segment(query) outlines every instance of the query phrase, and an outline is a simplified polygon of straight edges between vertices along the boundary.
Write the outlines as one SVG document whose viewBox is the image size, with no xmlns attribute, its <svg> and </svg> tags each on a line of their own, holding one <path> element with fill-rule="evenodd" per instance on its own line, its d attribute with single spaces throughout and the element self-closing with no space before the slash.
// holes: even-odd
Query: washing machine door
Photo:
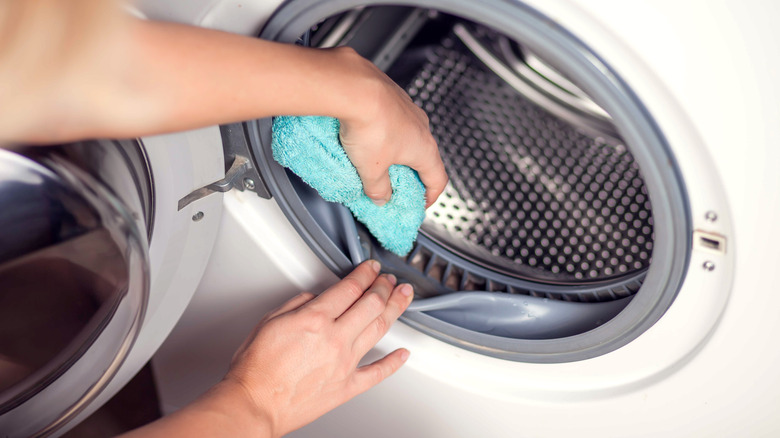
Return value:
<svg viewBox="0 0 780 438">
<path fill-rule="evenodd" d="M 123 363 L 139 332 L 149 298 L 149 267 L 147 249 L 147 226 L 148 200 L 136 190 L 123 190 L 123 197 L 130 201 L 130 206 L 108 186 L 89 173 L 90 166 L 98 167 L 108 161 L 95 159 L 125 150 L 118 142 L 91 142 L 67 147 L 36 148 L 15 152 L 0 149 L 0 430 L 4 436 L 45 436 L 57 430 L 81 411 L 101 392 Z M 139 188 L 137 180 L 124 180 L 125 187 Z M 115 172 L 113 178 L 117 184 L 123 172 Z"/>
</svg>

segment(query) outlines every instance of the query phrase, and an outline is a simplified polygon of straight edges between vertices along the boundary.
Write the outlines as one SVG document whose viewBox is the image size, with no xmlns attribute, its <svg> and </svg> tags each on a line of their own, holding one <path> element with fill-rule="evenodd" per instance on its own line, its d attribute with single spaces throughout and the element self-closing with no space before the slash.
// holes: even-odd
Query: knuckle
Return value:
<svg viewBox="0 0 780 438">
<path fill-rule="evenodd" d="M 418 117 L 419 117 L 420 122 L 427 128 L 429 125 L 429 117 L 426 111 L 420 107 L 416 105 L 414 107 Z"/>
<path fill-rule="evenodd" d="M 364 293 L 365 289 L 357 279 L 353 276 L 348 276 L 342 280 L 341 285 L 342 289 L 349 293 L 352 298 L 355 299 L 359 298 Z"/>
<path fill-rule="evenodd" d="M 353 48 L 349 46 L 342 46 L 331 49 L 336 53 L 346 56 L 354 56 L 358 55 L 358 52 Z"/>
<path fill-rule="evenodd" d="M 381 312 L 386 306 L 386 302 L 377 292 L 373 292 L 366 295 L 365 298 L 367 301 L 368 306 L 372 311 L 377 312 Z"/>
<path fill-rule="evenodd" d="M 253 349 L 256 344 L 256 341 L 264 336 L 267 336 L 267 333 L 279 333 L 284 331 L 288 328 L 286 328 L 285 320 L 281 318 L 267 320 L 257 327 L 249 339 L 251 339 L 247 345 L 247 349 L 249 350 Z"/>
<path fill-rule="evenodd" d="M 359 378 L 353 378 L 349 380 L 348 387 L 348 391 L 352 394 L 359 394 L 365 391 L 370 388 L 369 382 L 362 378 L 362 374 Z"/>
<path fill-rule="evenodd" d="M 440 165 L 435 166 L 433 170 L 433 180 L 438 187 L 443 188 L 449 180 L 449 178 L 444 168 L 443 164 L 438 164 Z"/>
<path fill-rule="evenodd" d="M 387 333 L 386 332 L 389 327 L 388 323 L 384 318 L 380 317 L 381 318 L 377 318 L 374 322 L 374 327 L 376 331 L 376 333 L 381 334 Z"/>
<path fill-rule="evenodd" d="M 299 294 L 299 296 L 300 300 L 304 300 L 307 301 L 315 298 L 315 296 L 313 293 L 309 292 L 303 292 Z"/>
<path fill-rule="evenodd" d="M 364 183 L 365 189 L 370 190 L 376 190 L 383 191 L 387 189 L 386 185 L 389 185 L 389 179 L 388 166 L 382 165 L 370 171 L 365 171 L 362 176 Z"/>
<path fill-rule="evenodd" d="M 262 326 L 266 325 L 272 321 L 278 315 L 276 315 L 272 313 L 267 313 L 269 314 L 264 315 L 260 321 L 259 320 L 258 326 Z"/>
<path fill-rule="evenodd" d="M 323 330 L 328 323 L 329 319 L 326 314 L 320 311 L 312 311 L 305 314 L 305 330 L 312 332 L 318 332 Z"/>
<path fill-rule="evenodd" d="M 444 167 L 438 147 L 438 145 L 435 140 L 432 139 L 428 146 L 427 150 L 429 154 L 428 160 L 432 168 L 439 170 L 443 170 Z"/>
<path fill-rule="evenodd" d="M 377 384 L 384 380 L 386 374 L 384 368 L 384 364 L 377 364 L 371 371 L 370 379 L 373 384 Z"/>
</svg>

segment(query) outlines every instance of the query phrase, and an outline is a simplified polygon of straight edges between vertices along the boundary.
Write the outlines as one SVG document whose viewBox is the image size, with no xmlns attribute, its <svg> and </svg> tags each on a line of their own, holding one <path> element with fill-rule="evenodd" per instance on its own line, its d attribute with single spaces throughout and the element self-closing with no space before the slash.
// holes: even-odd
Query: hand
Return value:
<svg viewBox="0 0 780 438">
<path fill-rule="evenodd" d="M 379 340 L 408 306 L 413 295 L 411 286 L 407 284 L 397 285 L 393 275 L 378 275 L 379 263 L 370 260 L 357 267 L 352 273 L 317 297 L 309 293 L 300 294 L 265 316 L 235 355 L 225 381 L 241 387 L 256 410 L 258 416 L 266 419 L 274 436 L 281 436 L 307 424 L 325 413 L 377 384 L 400 368 L 410 354 L 406 349 L 400 349 L 369 365 L 357 368 L 358 362 Z"/>
<path fill-rule="evenodd" d="M 375 66 L 348 48 L 341 48 L 343 57 L 351 59 L 356 71 L 369 81 L 372 92 L 362 93 L 355 99 L 354 104 L 358 110 L 353 118 L 341 117 L 341 143 L 357 170 L 363 183 L 365 193 L 380 206 L 390 200 L 392 192 L 388 169 L 390 165 L 399 164 L 406 165 L 416 170 L 426 188 L 426 207 L 432 205 L 444 189 L 448 179 L 436 142 L 430 132 L 428 118 L 424 111 L 413 102 L 407 93 Z"/>
</svg>

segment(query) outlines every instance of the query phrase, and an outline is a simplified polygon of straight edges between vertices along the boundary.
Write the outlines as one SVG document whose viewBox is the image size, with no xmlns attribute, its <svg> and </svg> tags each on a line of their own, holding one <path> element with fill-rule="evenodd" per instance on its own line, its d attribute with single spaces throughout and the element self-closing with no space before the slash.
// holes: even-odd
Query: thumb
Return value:
<svg viewBox="0 0 780 438">
<path fill-rule="evenodd" d="M 387 168 L 378 168 L 367 171 L 359 169 L 358 170 L 359 175 L 363 183 L 363 189 L 367 196 L 372 199 L 376 205 L 381 206 L 387 203 L 390 199 L 392 195 L 392 189 L 389 174 Z"/>
</svg>

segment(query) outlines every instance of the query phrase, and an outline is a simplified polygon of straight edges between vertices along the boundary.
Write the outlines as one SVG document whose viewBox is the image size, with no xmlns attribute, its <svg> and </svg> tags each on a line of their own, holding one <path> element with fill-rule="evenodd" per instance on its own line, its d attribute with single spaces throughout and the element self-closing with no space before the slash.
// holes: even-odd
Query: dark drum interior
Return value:
<svg viewBox="0 0 780 438">
<path fill-rule="evenodd" d="M 347 12 L 321 22 L 308 37 L 312 45 L 350 45 L 385 70 L 427 113 L 451 180 L 445 192 L 428 212 L 421 232 L 426 238 L 406 260 L 409 266 L 441 283 L 434 291 L 426 287 L 427 295 L 486 288 L 491 279 L 435 261 L 441 250 L 505 276 L 546 284 L 575 285 L 617 282 L 624 288 L 602 288 L 602 294 L 590 295 L 548 293 L 545 297 L 581 301 L 599 301 L 622 298 L 635 292 L 651 260 L 653 244 L 653 218 L 649 198 L 637 164 L 610 122 L 610 117 L 573 83 L 518 44 L 487 27 L 450 15 L 421 9 L 382 7 Z M 511 293 L 521 292 L 494 280 L 489 287 Z"/>
<path fill-rule="evenodd" d="M 242 127 L 223 127 L 223 139 L 243 130 L 272 196 L 315 253 L 336 273 L 343 274 L 368 257 L 382 261 L 383 269 L 414 285 L 416 298 L 401 320 L 425 334 L 466 349 L 510 360 L 541 362 L 581 360 L 603 354 L 628 343 L 660 318 L 674 299 L 685 274 L 690 247 L 690 223 L 685 192 L 665 138 L 642 103 L 599 56 L 573 34 L 524 4 L 484 3 L 479 5 L 453 0 L 430 0 L 427 8 L 391 5 L 362 6 L 356 1 L 307 3 L 291 0 L 267 24 L 260 37 L 318 47 L 350 46 L 389 75 L 427 114 L 451 182 L 433 206 L 429 208 L 414 248 L 402 259 L 384 250 L 344 207 L 325 202 L 302 181 L 274 163 L 270 151 L 270 118 L 249 122 Z"/>
</svg>

